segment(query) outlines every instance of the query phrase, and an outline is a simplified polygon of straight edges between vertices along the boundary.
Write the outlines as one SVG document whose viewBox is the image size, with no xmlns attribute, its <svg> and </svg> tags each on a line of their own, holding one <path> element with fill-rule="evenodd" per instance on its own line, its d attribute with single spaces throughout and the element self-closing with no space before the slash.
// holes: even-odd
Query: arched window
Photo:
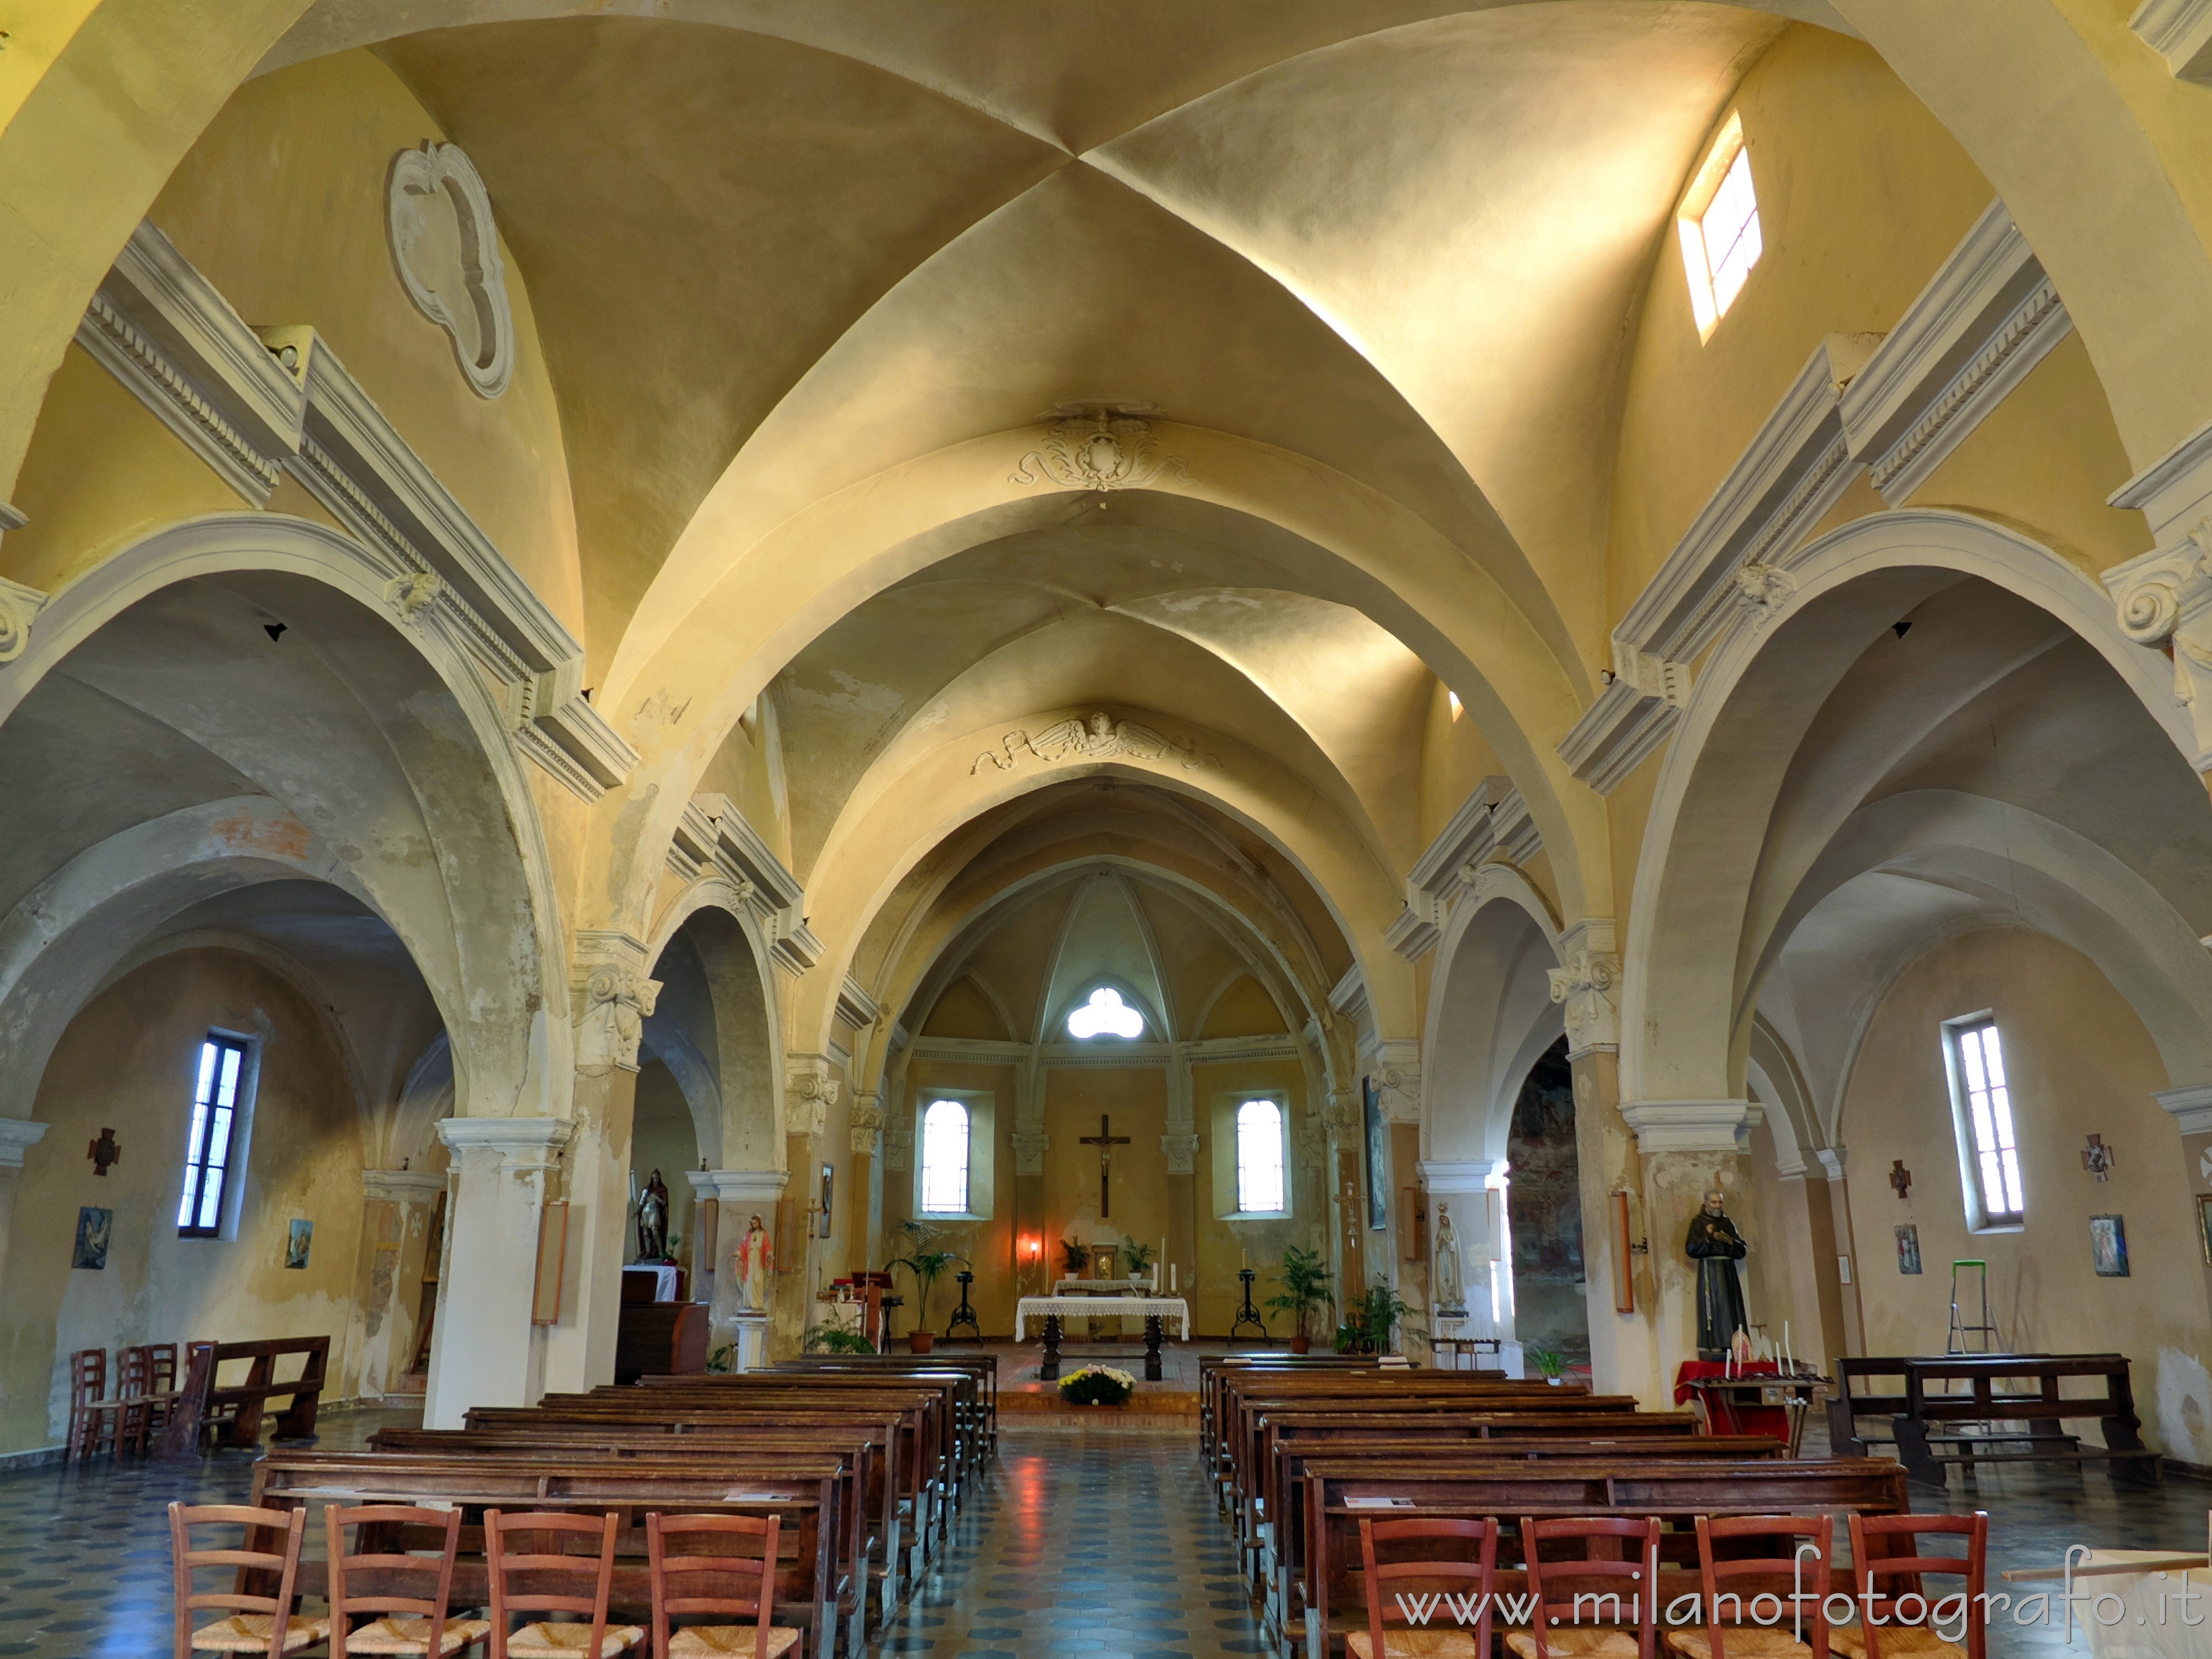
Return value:
<svg viewBox="0 0 2212 1659">
<path fill-rule="evenodd" d="M 1271 1100 L 1258 1099 L 1247 1101 L 1238 1108 L 1237 1121 L 1237 1208 L 1242 1212 L 1281 1212 L 1285 1209 L 1284 1156 L 1281 1108 Z"/>
<path fill-rule="evenodd" d="M 940 1098 L 930 1103 L 923 1115 L 921 1208 L 927 1214 L 965 1214 L 969 1206 L 970 1118 L 968 1108 L 960 1102 Z"/>
<path fill-rule="evenodd" d="M 1101 987 L 1092 992 L 1087 1002 L 1072 1012 L 1066 1023 L 1069 1034 L 1082 1041 L 1103 1034 L 1132 1040 L 1143 1035 L 1146 1023 L 1140 1012 L 1126 1005 L 1117 992 L 1108 987 Z"/>
</svg>

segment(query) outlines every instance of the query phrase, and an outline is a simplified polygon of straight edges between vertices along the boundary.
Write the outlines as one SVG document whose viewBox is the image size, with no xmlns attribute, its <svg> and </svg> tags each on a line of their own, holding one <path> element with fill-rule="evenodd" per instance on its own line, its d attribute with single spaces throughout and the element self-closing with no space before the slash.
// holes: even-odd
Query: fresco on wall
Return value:
<svg viewBox="0 0 2212 1659">
<path fill-rule="evenodd" d="M 1533 1066 L 1516 1103 L 1506 1151 L 1510 1168 L 1509 1194 L 1517 1333 L 1523 1344 L 1557 1349 L 1572 1364 L 1588 1364 L 1590 1353 L 1584 1278 L 1573 1085 L 1563 1037 Z"/>
</svg>

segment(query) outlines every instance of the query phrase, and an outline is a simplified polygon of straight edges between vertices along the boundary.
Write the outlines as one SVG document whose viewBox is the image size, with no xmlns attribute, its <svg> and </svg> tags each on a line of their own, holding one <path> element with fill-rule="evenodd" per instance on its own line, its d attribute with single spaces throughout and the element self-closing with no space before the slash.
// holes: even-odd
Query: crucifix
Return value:
<svg viewBox="0 0 2212 1659">
<path fill-rule="evenodd" d="M 1110 1134 L 1108 1114 L 1102 1113 L 1100 1134 L 1095 1137 L 1079 1137 L 1081 1144 L 1098 1146 L 1100 1149 L 1101 1166 L 1101 1202 L 1100 1212 L 1102 1219 L 1109 1215 L 1109 1177 L 1112 1147 L 1116 1145 L 1131 1144 L 1131 1138 Z"/>
<path fill-rule="evenodd" d="M 1911 1175 L 1900 1158 L 1893 1161 L 1893 1170 L 1888 1179 L 1888 1182 L 1895 1191 L 1901 1200 L 1906 1199 L 1912 1179 Z"/>
</svg>

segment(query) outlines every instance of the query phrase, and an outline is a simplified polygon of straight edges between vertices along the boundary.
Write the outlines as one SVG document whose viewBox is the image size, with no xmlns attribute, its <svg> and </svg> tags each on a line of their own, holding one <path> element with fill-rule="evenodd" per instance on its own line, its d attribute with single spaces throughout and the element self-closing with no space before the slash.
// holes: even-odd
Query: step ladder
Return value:
<svg viewBox="0 0 2212 1659">
<path fill-rule="evenodd" d="M 1979 1260 L 1954 1260 L 1952 1264 L 1950 1322 L 1947 1354 L 1992 1353 L 2006 1352 L 1990 1314 L 1987 1293 L 1987 1263 Z M 1963 1319 L 1960 1294 L 1960 1270 L 1973 1270 L 1978 1275 L 1979 1322 L 1968 1323 Z"/>
</svg>

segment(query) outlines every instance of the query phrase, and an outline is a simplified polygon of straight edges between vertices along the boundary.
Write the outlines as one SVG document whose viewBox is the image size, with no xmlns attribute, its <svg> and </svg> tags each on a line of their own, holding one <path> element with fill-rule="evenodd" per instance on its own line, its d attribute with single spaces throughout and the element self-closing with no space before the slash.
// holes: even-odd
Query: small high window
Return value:
<svg viewBox="0 0 2212 1659">
<path fill-rule="evenodd" d="M 923 1115 L 921 1209 L 927 1214 L 965 1215 L 969 1207 L 970 1115 L 963 1103 L 940 1098 L 929 1103 Z"/>
<path fill-rule="evenodd" d="M 1463 714 L 1463 703 L 1456 692 L 1448 690 L 1448 702 L 1450 717 L 1455 722 Z"/>
<path fill-rule="evenodd" d="M 1285 1208 L 1282 1110 L 1275 1102 L 1261 1099 L 1244 1102 L 1237 1110 L 1237 1208 L 1241 1212 L 1281 1213 Z"/>
<path fill-rule="evenodd" d="M 1998 1027 L 1986 1014 L 1950 1023 L 1944 1030 L 1955 1119 L 1972 1211 L 1970 1223 L 1978 1228 L 2019 1225 L 2024 1219 L 2024 1192 L 2012 1109 Z"/>
<path fill-rule="evenodd" d="M 1743 288 L 1763 251 L 1763 240 L 1747 148 L 1744 141 L 1740 115 L 1731 115 L 1685 199 L 1676 220 L 1692 309 L 1701 341 L 1708 339 Z"/>
<path fill-rule="evenodd" d="M 242 1040 L 212 1032 L 203 1043 L 196 1078 L 182 1191 L 177 1220 L 179 1237 L 220 1237 L 246 1049 Z"/>
<path fill-rule="evenodd" d="M 1132 1040 L 1143 1035 L 1146 1023 L 1140 1012 L 1126 1005 L 1117 992 L 1108 987 L 1102 987 L 1093 991 L 1087 1002 L 1070 1013 L 1066 1027 L 1072 1036 L 1085 1041 L 1103 1034 Z"/>
</svg>

